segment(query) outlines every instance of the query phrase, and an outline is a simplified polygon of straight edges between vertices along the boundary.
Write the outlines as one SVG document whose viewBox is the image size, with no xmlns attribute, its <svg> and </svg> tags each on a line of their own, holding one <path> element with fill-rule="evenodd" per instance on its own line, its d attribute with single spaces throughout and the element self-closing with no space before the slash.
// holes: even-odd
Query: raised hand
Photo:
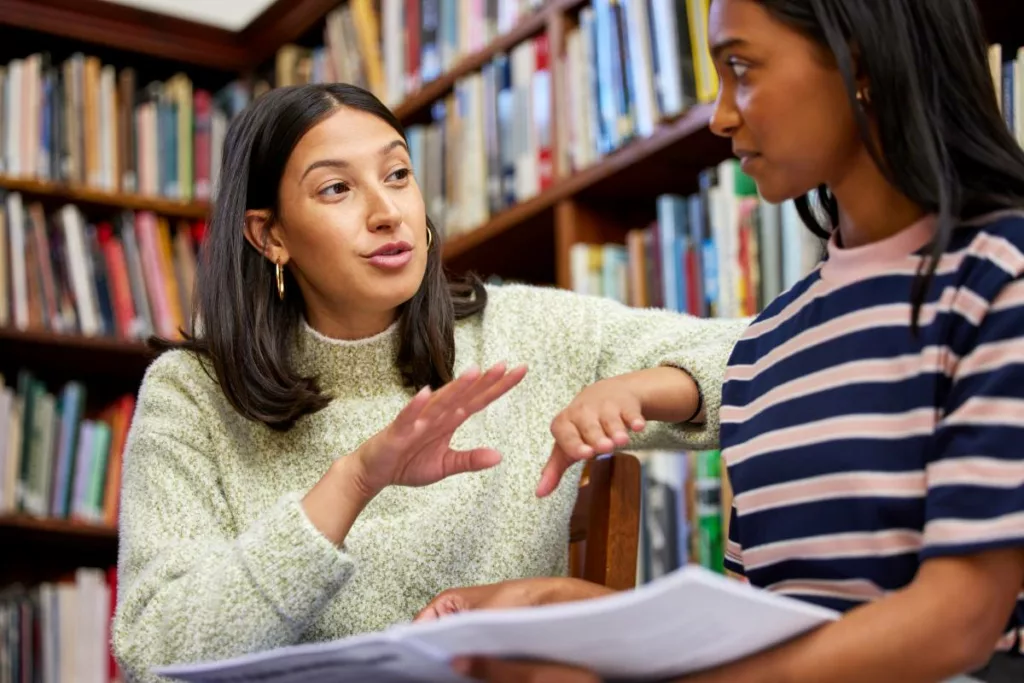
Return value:
<svg viewBox="0 0 1024 683">
<path fill-rule="evenodd" d="M 551 455 L 542 473 L 536 494 L 544 498 L 556 489 L 565 471 L 573 464 L 626 446 L 630 442 L 630 433 L 642 431 L 647 424 L 643 416 L 641 399 L 635 385 L 624 376 L 600 381 L 582 390 L 567 408 L 556 416 L 551 425 L 551 433 L 556 438 Z"/>
<path fill-rule="evenodd" d="M 359 458 L 364 484 L 370 492 L 377 492 L 389 485 L 424 486 L 456 474 L 486 469 L 500 463 L 501 456 L 497 451 L 485 447 L 460 451 L 451 449 L 450 444 L 454 432 L 472 415 L 482 410 L 517 385 L 528 371 L 524 365 L 507 371 L 504 364 L 498 364 L 483 373 L 475 367 L 434 393 L 427 387 L 418 393 L 388 426 L 364 444 L 354 455 Z"/>
</svg>

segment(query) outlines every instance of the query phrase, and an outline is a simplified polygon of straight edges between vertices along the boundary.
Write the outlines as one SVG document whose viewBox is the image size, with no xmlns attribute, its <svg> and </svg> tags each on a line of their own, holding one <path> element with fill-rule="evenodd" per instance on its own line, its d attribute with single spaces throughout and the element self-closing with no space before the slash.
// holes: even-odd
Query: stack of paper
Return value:
<svg viewBox="0 0 1024 683">
<path fill-rule="evenodd" d="M 763 591 L 690 565 L 638 589 L 588 601 L 517 610 L 466 612 L 430 622 L 400 625 L 381 633 L 361 635 L 332 642 L 299 645 L 222 661 L 160 668 L 156 674 L 198 683 L 240 683 L 247 680 L 268 683 L 339 681 L 453 682 L 465 680 L 449 671 L 448 661 L 458 655 L 484 655 L 554 661 L 584 666 L 606 678 L 642 681 L 662 679 L 734 661 L 763 650 L 836 619 L 838 613 Z"/>
</svg>

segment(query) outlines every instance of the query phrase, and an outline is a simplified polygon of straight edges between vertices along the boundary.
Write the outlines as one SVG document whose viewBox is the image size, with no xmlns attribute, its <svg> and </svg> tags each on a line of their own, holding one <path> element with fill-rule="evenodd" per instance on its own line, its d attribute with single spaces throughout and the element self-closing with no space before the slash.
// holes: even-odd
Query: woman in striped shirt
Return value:
<svg viewBox="0 0 1024 683">
<path fill-rule="evenodd" d="M 728 569 L 759 587 L 840 610 L 845 618 L 778 648 L 687 681 L 937 682 L 971 670 L 984 680 L 1024 680 L 1019 654 L 1022 619 L 1016 604 L 1024 578 L 1024 156 L 999 109 L 978 14 L 972 0 L 712 0 L 708 37 L 721 86 L 711 128 L 728 139 L 768 202 L 797 198 L 801 217 L 824 242 L 824 261 L 806 278 L 766 307 L 734 348 L 723 391 L 721 446 L 735 494 L 727 556 Z M 486 680 L 595 680 L 587 673 L 537 665 L 485 661 L 472 664 Z M 516 602 L 500 587 L 446 595 L 432 612 Z M 548 582 L 533 592 L 547 600 L 601 593 L 567 581 L 561 591 Z"/>
</svg>

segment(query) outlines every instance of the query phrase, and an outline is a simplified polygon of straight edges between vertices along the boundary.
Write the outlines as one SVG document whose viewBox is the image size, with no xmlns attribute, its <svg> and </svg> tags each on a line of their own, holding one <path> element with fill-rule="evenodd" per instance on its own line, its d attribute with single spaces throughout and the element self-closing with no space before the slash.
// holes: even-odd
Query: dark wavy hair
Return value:
<svg viewBox="0 0 1024 683">
<path fill-rule="evenodd" d="M 987 61 L 987 44 L 974 0 L 759 0 L 772 16 L 831 51 L 844 80 L 851 105 L 855 110 L 861 139 L 891 183 L 915 203 L 938 217 L 937 233 L 911 291 L 914 329 L 941 254 L 948 248 L 953 231 L 960 222 L 991 211 L 1024 206 L 1024 153 L 1001 115 Z M 815 235 L 827 240 L 831 228 L 839 223 L 838 205 L 827 186 L 795 201 L 802 220 Z M 879 145 L 873 145 L 867 118 L 856 99 L 858 70 L 870 86 L 870 109 L 877 121 Z"/>
<path fill-rule="evenodd" d="M 217 382 L 239 414 L 279 431 L 289 430 L 299 418 L 324 408 L 332 398 L 320 389 L 316 376 L 301 376 L 292 365 L 292 344 L 306 309 L 300 291 L 287 271 L 284 301 L 277 295 L 274 264 L 249 244 L 244 235 L 245 211 L 262 208 L 277 216 L 280 184 L 288 158 L 304 134 L 339 108 L 346 107 L 369 113 L 388 123 L 405 140 L 405 132 L 394 114 L 370 92 L 348 84 L 314 84 L 274 89 L 256 99 L 232 121 L 226 137 L 216 199 L 200 255 L 192 316 L 193 335 L 183 334 L 183 340 L 150 339 L 155 349 L 185 348 L 212 362 Z M 483 311 L 488 299 L 482 283 L 473 276 L 450 281 L 442 266 L 441 237 L 428 217 L 427 226 L 433 237 L 424 278 L 416 294 L 400 307 L 397 363 L 406 385 L 418 389 L 428 385 L 435 389 L 452 380 L 455 354 L 454 323 Z"/>
</svg>

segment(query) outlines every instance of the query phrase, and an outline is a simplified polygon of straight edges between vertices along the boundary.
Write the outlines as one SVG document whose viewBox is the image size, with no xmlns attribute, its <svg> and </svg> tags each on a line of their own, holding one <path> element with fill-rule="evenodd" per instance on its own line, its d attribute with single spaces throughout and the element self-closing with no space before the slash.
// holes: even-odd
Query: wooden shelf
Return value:
<svg viewBox="0 0 1024 683">
<path fill-rule="evenodd" d="M 131 210 L 151 211 L 170 217 L 193 219 L 203 219 L 208 215 L 209 205 L 205 202 L 189 202 L 158 197 L 150 197 L 132 194 L 112 193 L 96 189 L 23 178 L 0 176 L 0 187 L 32 196 L 94 206 Z"/>
<path fill-rule="evenodd" d="M 10 516 L 0 516 L 0 534 L 7 535 L 16 532 L 22 532 L 34 534 L 48 534 L 61 538 L 75 537 L 81 539 L 90 539 L 116 541 L 117 537 L 117 531 L 114 527 L 77 521 L 51 518 L 40 518 L 24 515 L 14 515 Z"/>
<path fill-rule="evenodd" d="M 0 0 L 0 25 L 32 30 L 183 63 L 230 72 L 244 71 L 250 64 L 248 51 L 236 32 L 145 10 L 98 0 Z"/>
<path fill-rule="evenodd" d="M 649 137 L 637 139 L 609 155 L 592 166 L 559 181 L 538 195 L 494 216 L 490 221 L 472 230 L 457 235 L 446 241 L 443 254 L 446 260 L 462 258 L 473 250 L 480 248 L 499 235 L 552 208 L 560 201 L 585 194 L 602 194 L 608 199 L 636 198 L 638 192 L 647 193 L 652 202 L 657 195 L 672 188 L 652 177 L 659 174 L 646 166 L 655 164 L 660 169 L 665 160 L 678 156 L 680 169 L 699 169 L 713 166 L 727 157 L 728 142 L 715 140 L 706 127 L 712 110 L 712 105 L 697 105 L 675 120 L 665 123 Z M 678 179 L 668 178 L 669 183 L 680 184 Z"/>
<path fill-rule="evenodd" d="M 18 369 L 25 367 L 42 380 L 57 385 L 71 379 L 79 379 L 95 385 L 88 392 L 99 400 L 108 399 L 112 400 L 122 393 L 137 390 L 145 371 L 153 357 L 153 353 L 144 343 L 113 338 L 61 334 L 44 331 L 22 331 L 8 328 L 0 328 L 0 372 L 6 374 L 8 383 L 15 381 Z"/>
<path fill-rule="evenodd" d="M 37 518 L 24 515 L 0 516 L 0 547 L 5 549 L 4 561 L 0 563 L 0 587 L 19 582 L 31 585 L 44 581 L 57 581 L 74 577 L 75 570 L 79 567 L 107 568 L 117 563 L 118 539 L 116 529 L 108 526 L 58 519 Z"/>
</svg>

